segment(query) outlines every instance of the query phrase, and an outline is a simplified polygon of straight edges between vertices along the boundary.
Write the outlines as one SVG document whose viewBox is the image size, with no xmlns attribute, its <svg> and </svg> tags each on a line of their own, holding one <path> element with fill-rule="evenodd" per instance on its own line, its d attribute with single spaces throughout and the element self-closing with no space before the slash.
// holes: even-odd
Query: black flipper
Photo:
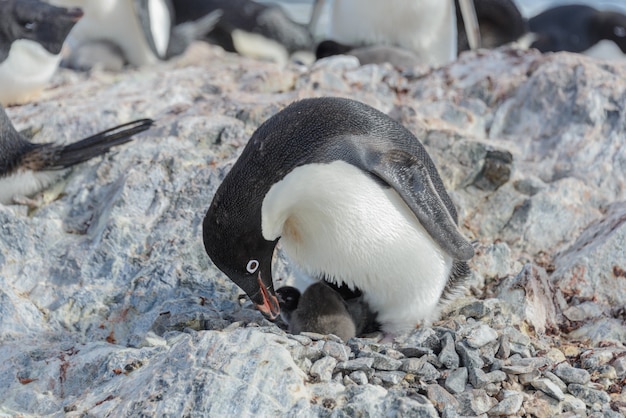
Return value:
<svg viewBox="0 0 626 418">
<path fill-rule="evenodd" d="M 88 160 L 99 155 L 106 153 L 114 146 L 126 143 L 130 141 L 133 135 L 148 129 L 154 124 L 153 120 L 149 119 L 141 119 L 120 125 L 68 145 L 55 147 L 55 154 L 43 168 L 48 169 L 63 169 Z"/>
<path fill-rule="evenodd" d="M 371 168 L 371 172 L 383 180 L 397 191 L 427 231 L 443 250 L 456 260 L 466 261 L 473 257 L 474 250 L 471 244 L 459 231 L 454 218 L 448 210 L 433 183 L 426 165 L 416 157 L 402 150 L 392 150 L 380 155 L 380 160 Z"/>
</svg>

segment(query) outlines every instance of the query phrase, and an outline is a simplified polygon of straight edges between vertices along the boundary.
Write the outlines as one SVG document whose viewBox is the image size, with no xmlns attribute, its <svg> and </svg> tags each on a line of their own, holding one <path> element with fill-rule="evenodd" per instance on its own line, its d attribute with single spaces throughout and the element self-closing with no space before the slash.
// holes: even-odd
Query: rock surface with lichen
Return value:
<svg viewBox="0 0 626 418">
<path fill-rule="evenodd" d="M 458 61 L 439 69 L 419 67 L 401 72 L 388 65 L 359 66 L 353 57 L 332 57 L 310 66 L 284 66 L 247 59 L 199 43 L 178 60 L 152 67 L 118 73 L 61 71 L 38 102 L 6 110 L 17 128 L 35 130 L 34 142 L 68 142 L 135 118 L 152 117 L 157 125 L 106 156 L 82 164 L 38 197 L 39 207 L 0 206 L 0 415 L 47 416 L 342 416 L 396 414 L 404 416 L 555 416 L 559 414 L 618 417 L 626 415 L 626 256 L 626 66 L 568 54 L 543 55 L 507 49 L 463 54 Z M 295 99 L 328 95 L 349 97 L 370 104 L 404 124 L 427 146 L 457 207 L 463 233 L 478 242 L 467 293 L 452 304 L 439 322 L 383 344 L 372 338 L 340 339 L 312 334 L 292 336 L 267 321 L 240 297 L 241 291 L 211 264 L 202 247 L 201 222 L 215 191 L 255 128 Z M 276 271 L 289 271 L 288 259 Z"/>
</svg>

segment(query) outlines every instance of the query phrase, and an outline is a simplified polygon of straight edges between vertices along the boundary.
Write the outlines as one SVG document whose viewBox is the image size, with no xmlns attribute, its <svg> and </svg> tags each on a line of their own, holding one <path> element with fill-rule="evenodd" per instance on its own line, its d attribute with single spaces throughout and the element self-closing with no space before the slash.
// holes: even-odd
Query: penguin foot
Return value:
<svg viewBox="0 0 626 418">
<path fill-rule="evenodd" d="M 44 205 L 44 200 L 42 194 L 38 194 L 31 198 L 24 196 L 14 196 L 12 200 L 14 204 L 18 205 L 22 205 L 28 207 L 30 213 L 31 212 L 38 209 Z"/>
</svg>

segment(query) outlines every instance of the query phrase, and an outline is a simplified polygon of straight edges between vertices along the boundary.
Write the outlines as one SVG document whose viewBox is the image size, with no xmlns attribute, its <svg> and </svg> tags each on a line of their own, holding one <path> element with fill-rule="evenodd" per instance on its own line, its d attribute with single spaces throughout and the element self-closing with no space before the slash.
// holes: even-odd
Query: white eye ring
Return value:
<svg viewBox="0 0 626 418">
<path fill-rule="evenodd" d="M 259 262 L 256 260 L 253 259 L 249 261 L 246 267 L 246 270 L 251 274 L 256 272 L 259 266 Z"/>
</svg>

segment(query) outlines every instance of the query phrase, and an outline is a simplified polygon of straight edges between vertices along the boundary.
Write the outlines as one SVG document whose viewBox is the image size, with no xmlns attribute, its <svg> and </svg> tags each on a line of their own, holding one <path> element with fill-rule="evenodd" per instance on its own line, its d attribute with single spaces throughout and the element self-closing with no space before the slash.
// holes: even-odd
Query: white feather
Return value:
<svg viewBox="0 0 626 418">
<path fill-rule="evenodd" d="M 433 240 L 395 190 L 383 187 L 356 167 L 342 161 L 336 161 L 328 164 L 310 164 L 296 168 L 281 181 L 272 186 L 264 199 L 262 207 L 262 229 L 265 239 L 272 240 L 281 237 L 281 244 L 289 257 L 310 275 L 316 276 L 323 275 L 331 280 L 361 289 L 371 308 L 379 313 L 378 320 L 385 332 L 394 333 L 412 328 L 435 318 L 439 299 L 450 273 L 452 260 Z"/>
<path fill-rule="evenodd" d="M 44 89 L 54 74 L 61 59 L 60 55 L 54 55 L 49 52 L 40 44 L 34 41 L 21 39 L 13 42 L 7 57 L 0 65 L 0 103 L 4 105 L 24 103 L 32 99 Z"/>
<path fill-rule="evenodd" d="M 0 179 L 0 204 L 8 205 L 13 203 L 13 198 L 29 196 L 38 192 L 49 185 L 60 175 L 60 171 L 41 171 L 35 172 L 31 170 L 23 170 L 11 175 Z"/>
<path fill-rule="evenodd" d="M 455 9 L 452 0 L 335 0 L 330 19 L 329 38 L 341 43 L 357 46 L 364 44 L 379 44 L 396 46 L 413 51 L 427 64 L 442 65 L 455 59 L 457 54 L 457 38 Z"/>
</svg>

